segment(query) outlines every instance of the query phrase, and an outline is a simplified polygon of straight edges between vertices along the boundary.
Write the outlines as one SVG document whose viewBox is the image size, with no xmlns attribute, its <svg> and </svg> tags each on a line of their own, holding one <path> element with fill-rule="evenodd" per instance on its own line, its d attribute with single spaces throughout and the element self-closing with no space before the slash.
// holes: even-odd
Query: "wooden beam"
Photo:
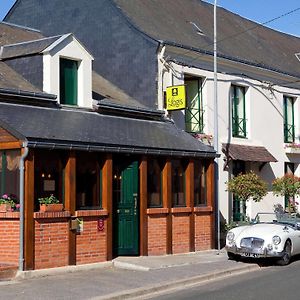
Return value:
<svg viewBox="0 0 300 300">
<path fill-rule="evenodd" d="M 25 270 L 34 270 L 34 257 L 35 253 L 34 246 L 34 240 L 35 236 L 34 231 L 34 220 L 33 218 L 34 210 L 34 155 L 33 150 L 29 150 L 25 163 L 24 198 L 25 202 L 24 219 L 24 267 Z"/>
<path fill-rule="evenodd" d="M 113 241 L 112 237 L 113 233 L 112 222 L 112 192 L 113 168 L 112 155 L 107 153 L 106 158 L 106 159 L 103 166 L 102 175 L 102 205 L 104 210 L 107 210 L 108 214 L 107 223 L 107 228 L 106 233 L 107 237 L 107 241 L 106 243 L 107 247 L 106 252 L 107 250 L 107 261 L 112 260 L 113 256 L 112 250 L 113 244 L 112 240 Z"/>
<path fill-rule="evenodd" d="M 168 254 L 172 254 L 172 216 L 170 212 L 171 211 L 172 203 L 172 184 L 171 179 L 172 173 L 171 175 L 172 169 L 171 162 L 168 158 L 164 165 L 163 172 L 163 187 L 162 185 L 163 193 L 163 207 L 169 209 L 169 213 L 166 215 L 167 221 L 166 232 L 167 238 L 166 253 Z"/>
<path fill-rule="evenodd" d="M 147 203 L 147 158 L 143 157 L 139 167 L 140 173 L 140 255 L 145 256 L 149 255 L 148 254 L 148 234 Z"/>
<path fill-rule="evenodd" d="M 0 143 L 0 150 L 15 149 L 20 149 L 22 144 L 22 141 L 16 141 L 12 142 L 8 142 Z"/>
<path fill-rule="evenodd" d="M 207 171 L 207 206 L 213 208 L 213 210 L 211 218 L 211 240 L 212 242 L 211 247 L 214 247 L 215 233 L 215 222 L 214 218 L 215 214 L 215 192 L 214 188 L 215 176 L 215 171 L 214 160 L 210 160 L 209 163 L 209 165 Z"/>
<path fill-rule="evenodd" d="M 65 210 L 70 211 L 71 216 L 75 216 L 76 204 L 76 155 L 74 151 L 71 151 L 68 156 L 65 168 L 65 177 L 64 175 L 65 181 Z M 76 265 L 76 230 L 69 230 L 69 265 Z"/>
<path fill-rule="evenodd" d="M 196 251 L 195 250 L 195 221 L 193 209 L 194 207 L 194 161 L 190 160 L 186 169 L 185 175 L 186 181 L 186 186 L 185 191 L 186 189 L 186 206 L 191 208 L 192 209 L 192 213 L 190 215 L 189 225 L 190 229 L 190 252 Z"/>
</svg>

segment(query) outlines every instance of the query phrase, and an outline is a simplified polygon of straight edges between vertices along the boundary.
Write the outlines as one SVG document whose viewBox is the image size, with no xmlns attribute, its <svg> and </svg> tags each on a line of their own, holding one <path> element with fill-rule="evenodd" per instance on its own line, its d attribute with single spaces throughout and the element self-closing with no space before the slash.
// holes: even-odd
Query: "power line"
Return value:
<svg viewBox="0 0 300 300">
<path fill-rule="evenodd" d="M 225 37 L 223 39 L 217 40 L 217 44 L 221 43 L 226 40 L 234 38 L 245 33 L 261 26 L 265 25 L 282 18 L 295 12 L 300 10 L 300 6 L 299 8 L 294 9 L 285 13 L 281 15 L 271 19 L 262 23 L 259 23 L 254 26 L 250 27 L 249 28 L 237 33 L 236 34 Z M 201 50 L 208 50 L 210 46 L 214 45 L 214 43 L 210 43 L 201 48 Z M 205 54 L 196 52 L 197 56 L 200 56 L 198 57 L 205 55 Z M 189 49 L 182 53 L 183 55 L 191 51 L 190 49 Z M 194 58 L 190 60 L 187 62 L 192 62 L 198 59 L 196 58 Z"/>
</svg>

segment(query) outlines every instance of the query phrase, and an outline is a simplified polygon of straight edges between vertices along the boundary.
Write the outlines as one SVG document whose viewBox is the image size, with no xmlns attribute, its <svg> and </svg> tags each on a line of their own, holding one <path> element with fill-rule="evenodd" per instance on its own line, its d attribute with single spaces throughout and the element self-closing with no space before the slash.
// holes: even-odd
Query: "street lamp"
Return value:
<svg viewBox="0 0 300 300">
<path fill-rule="evenodd" d="M 217 81 L 218 83 L 217 74 L 217 0 L 214 0 L 214 150 L 215 150 L 217 154 L 219 149 L 218 140 L 218 106 Z M 217 235 L 218 249 L 218 253 L 220 250 L 220 219 L 219 196 L 219 168 L 218 157 L 216 157 L 215 160 L 215 192 L 217 211 Z"/>
</svg>

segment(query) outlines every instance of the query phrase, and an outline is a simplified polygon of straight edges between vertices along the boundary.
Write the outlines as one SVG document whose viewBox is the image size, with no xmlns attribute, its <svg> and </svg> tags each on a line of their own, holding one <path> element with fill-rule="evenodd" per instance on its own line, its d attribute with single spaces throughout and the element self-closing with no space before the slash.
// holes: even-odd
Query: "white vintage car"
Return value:
<svg viewBox="0 0 300 300">
<path fill-rule="evenodd" d="M 226 238 L 226 248 L 229 259 L 237 259 L 241 256 L 259 258 L 273 257 L 278 259 L 278 264 L 283 265 L 289 264 L 292 256 L 300 253 L 300 219 L 288 214 L 262 213 L 259 213 L 250 225 L 235 227 L 228 232 Z"/>
</svg>

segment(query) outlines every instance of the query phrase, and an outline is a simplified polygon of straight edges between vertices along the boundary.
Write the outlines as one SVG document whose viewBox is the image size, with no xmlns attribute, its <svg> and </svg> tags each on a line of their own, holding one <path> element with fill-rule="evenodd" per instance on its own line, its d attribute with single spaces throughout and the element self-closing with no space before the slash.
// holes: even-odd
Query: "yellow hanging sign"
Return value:
<svg viewBox="0 0 300 300">
<path fill-rule="evenodd" d="M 186 106 L 186 98 L 185 85 L 179 85 L 177 86 L 173 86 L 167 87 L 166 92 L 166 109 L 169 110 L 180 110 L 185 108 Z"/>
</svg>

